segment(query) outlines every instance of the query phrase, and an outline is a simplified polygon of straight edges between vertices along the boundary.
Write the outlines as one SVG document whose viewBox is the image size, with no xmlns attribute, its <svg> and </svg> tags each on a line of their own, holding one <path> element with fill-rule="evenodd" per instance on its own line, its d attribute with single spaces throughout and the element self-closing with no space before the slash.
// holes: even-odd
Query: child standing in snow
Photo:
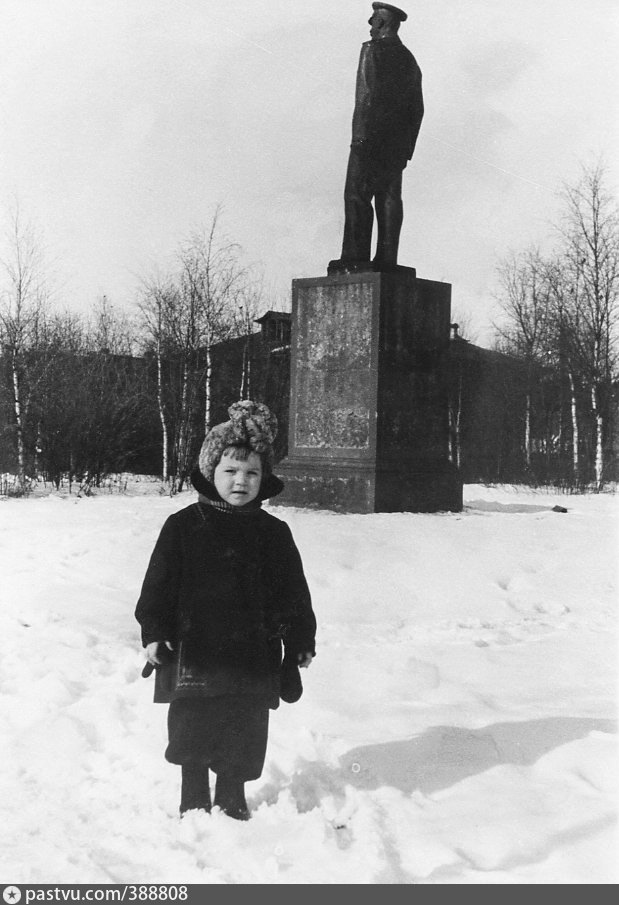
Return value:
<svg viewBox="0 0 619 905">
<path fill-rule="evenodd" d="M 199 500 L 166 519 L 149 562 L 136 610 L 149 665 L 156 668 L 155 701 L 169 703 L 167 760 L 182 767 L 181 814 L 190 809 L 211 810 L 209 769 L 216 774 L 214 805 L 235 819 L 249 819 L 243 783 L 261 776 L 266 752 L 269 710 L 278 708 L 279 700 L 296 701 L 302 690 L 298 668 L 309 666 L 315 654 L 316 623 L 299 553 L 286 523 L 261 509 L 261 502 L 280 493 L 284 485 L 272 472 L 277 419 L 265 405 L 245 401 L 229 407 L 230 420 L 212 428 L 205 439 L 191 479 Z"/>
</svg>

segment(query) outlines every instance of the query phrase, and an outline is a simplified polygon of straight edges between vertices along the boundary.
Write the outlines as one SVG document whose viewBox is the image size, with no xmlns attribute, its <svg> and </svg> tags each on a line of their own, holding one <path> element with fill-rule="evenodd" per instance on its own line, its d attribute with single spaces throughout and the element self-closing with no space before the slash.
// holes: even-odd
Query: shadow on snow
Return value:
<svg viewBox="0 0 619 905">
<path fill-rule="evenodd" d="M 301 813 L 318 807 L 324 795 L 343 796 L 347 785 L 362 790 L 374 790 L 383 786 L 393 787 L 408 795 L 417 790 L 426 795 L 448 788 L 465 779 L 502 764 L 529 766 L 555 748 L 585 737 L 591 732 L 616 733 L 617 721 L 600 719 L 551 717 L 523 722 L 498 723 L 476 730 L 445 726 L 433 727 L 421 735 L 405 740 L 358 747 L 350 750 L 340 758 L 340 764 L 334 768 L 319 762 L 301 761 L 290 782 L 283 778 L 261 789 L 258 802 L 274 803 L 282 788 L 288 787 Z"/>
</svg>

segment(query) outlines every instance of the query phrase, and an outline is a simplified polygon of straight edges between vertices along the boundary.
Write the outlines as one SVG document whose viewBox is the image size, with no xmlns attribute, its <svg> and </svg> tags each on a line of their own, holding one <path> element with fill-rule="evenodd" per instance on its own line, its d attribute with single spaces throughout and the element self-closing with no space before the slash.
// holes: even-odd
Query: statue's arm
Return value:
<svg viewBox="0 0 619 905">
<path fill-rule="evenodd" d="M 412 157 L 414 152 L 424 114 L 424 106 L 422 88 L 422 79 L 421 72 L 417 66 L 414 77 L 414 83 L 410 95 L 411 100 L 409 110 L 409 121 L 410 125 L 409 134 L 409 147 L 408 160 Z"/>
<path fill-rule="evenodd" d="M 352 134 L 352 144 L 358 146 L 366 142 L 371 135 L 373 104 L 375 97 L 376 74 L 375 65 L 370 43 L 362 45 L 357 73 L 355 101 Z"/>
</svg>

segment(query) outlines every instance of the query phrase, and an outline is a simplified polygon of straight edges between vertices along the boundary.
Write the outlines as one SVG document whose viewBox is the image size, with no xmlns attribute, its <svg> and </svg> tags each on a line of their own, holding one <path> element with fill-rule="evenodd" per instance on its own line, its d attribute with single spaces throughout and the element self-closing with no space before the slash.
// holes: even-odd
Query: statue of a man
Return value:
<svg viewBox="0 0 619 905">
<path fill-rule="evenodd" d="M 397 264 L 399 238 L 403 219 L 402 190 L 402 172 L 413 155 L 424 112 L 421 71 L 413 55 L 402 43 L 397 33 L 401 22 L 408 18 L 405 12 L 387 3 L 373 2 L 373 16 L 369 19 L 371 40 L 362 45 L 357 73 L 355 107 L 353 116 L 351 145 L 344 193 L 345 207 L 345 224 L 341 259 L 330 263 L 329 272 L 388 268 Z M 378 231 L 376 253 L 370 263 L 373 219 L 372 198 L 375 205 Z"/>
</svg>

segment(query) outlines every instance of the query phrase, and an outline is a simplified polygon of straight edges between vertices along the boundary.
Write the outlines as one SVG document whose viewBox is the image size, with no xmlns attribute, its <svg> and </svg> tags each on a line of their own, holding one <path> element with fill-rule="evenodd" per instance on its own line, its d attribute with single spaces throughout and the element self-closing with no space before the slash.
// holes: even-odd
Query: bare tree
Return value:
<svg viewBox="0 0 619 905">
<path fill-rule="evenodd" d="M 176 256 L 176 267 L 171 276 L 163 280 L 157 277 L 144 280 L 140 310 L 150 346 L 156 357 L 158 372 L 158 407 L 163 440 L 164 475 L 173 474 L 173 491 L 180 491 L 190 471 L 197 445 L 211 424 L 212 393 L 212 349 L 215 344 L 243 332 L 238 318 L 239 308 L 248 308 L 253 278 L 249 268 L 240 263 L 240 247 L 221 233 L 220 208 L 216 208 L 208 229 L 196 230 L 180 243 Z"/>
<path fill-rule="evenodd" d="M 106 294 L 102 295 L 96 302 L 86 327 L 88 340 L 91 349 L 100 352 L 109 352 L 116 355 L 131 355 L 135 350 L 136 343 L 135 338 L 136 327 L 127 312 L 119 309 L 111 303 Z"/>
<path fill-rule="evenodd" d="M 36 458 L 37 472 L 46 480 L 51 480 L 58 489 L 65 474 L 70 480 L 74 472 L 74 456 L 82 435 L 83 426 L 78 403 L 82 398 L 84 377 L 82 363 L 84 352 L 84 323 L 79 315 L 68 312 L 54 313 L 49 317 L 46 349 L 38 354 L 47 356 L 48 365 L 33 402 L 32 407 L 37 426 Z"/>
<path fill-rule="evenodd" d="M 243 291 L 239 296 L 237 309 L 233 314 L 233 334 L 244 337 L 242 365 L 239 383 L 239 400 L 253 398 L 254 390 L 252 375 L 252 337 L 256 332 L 254 325 L 259 315 L 263 297 L 263 290 L 261 282 L 245 285 Z"/>
<path fill-rule="evenodd" d="M 563 411 L 563 395 L 561 395 L 561 407 L 558 430 L 558 445 L 561 456 L 565 450 L 570 449 L 571 473 L 572 481 L 577 484 L 581 482 L 581 431 L 580 424 L 581 416 L 579 399 L 580 395 L 581 371 L 579 360 L 577 337 L 579 332 L 576 300 L 578 296 L 578 281 L 572 283 L 572 277 L 559 256 L 546 261 L 546 276 L 551 292 L 552 301 L 551 318 L 547 356 L 548 363 L 556 370 L 559 380 L 567 383 L 569 398 L 569 418 L 565 417 Z M 568 439 L 564 438 L 564 425 L 568 420 L 570 428 Z"/>
<path fill-rule="evenodd" d="M 463 409 L 464 398 L 463 393 L 464 384 L 463 363 L 457 355 L 448 356 L 447 375 L 448 413 L 448 431 L 449 459 L 460 470 L 462 463 L 462 441 Z M 454 309 L 452 313 L 453 320 L 450 326 L 452 334 L 451 343 L 471 343 L 476 341 L 477 335 L 471 315 L 467 312 L 459 312 Z"/>
<path fill-rule="evenodd" d="M 584 167 L 580 180 L 575 186 L 565 186 L 563 192 L 565 208 L 560 230 L 563 240 L 562 267 L 570 292 L 564 295 L 562 315 L 572 348 L 588 390 L 595 427 L 595 446 L 594 469 L 596 485 L 601 488 L 605 471 L 605 440 L 612 382 L 617 373 L 619 310 L 619 211 L 616 200 L 612 198 L 605 185 L 605 172 L 601 163 L 591 167 Z"/>
<path fill-rule="evenodd" d="M 76 406 L 79 413 L 79 436 L 75 437 L 72 455 L 74 469 L 84 487 L 99 486 L 102 479 L 111 473 L 126 470 L 139 454 L 144 442 L 149 414 L 147 402 L 147 379 L 143 363 L 133 355 L 133 325 L 125 312 L 117 310 L 104 295 L 99 301 L 85 329 L 83 353 L 74 365 L 79 378 L 75 386 Z"/>
<path fill-rule="evenodd" d="M 571 477 L 578 483 L 593 477 L 599 489 L 608 473 L 607 458 L 612 435 L 612 389 L 617 377 L 619 330 L 619 212 L 616 201 L 606 188 L 604 168 L 600 164 L 584 168 L 576 185 L 565 185 L 562 192 L 563 210 L 558 227 L 559 243 L 551 256 L 544 258 L 532 248 L 503 262 L 499 270 L 501 289 L 500 300 L 506 320 L 497 328 L 499 348 L 517 356 L 529 365 L 525 422 L 525 449 L 530 448 L 526 462 L 530 464 L 531 421 L 536 375 L 544 375 L 549 368 L 554 374 L 551 379 L 560 396 L 558 447 L 561 461 L 571 442 Z M 569 397 L 569 418 L 564 416 L 565 386 Z"/>
<path fill-rule="evenodd" d="M 3 356 L 8 362 L 13 410 L 15 425 L 18 477 L 21 484 L 25 484 L 27 475 L 27 422 L 29 405 L 34 391 L 41 378 L 40 362 L 35 353 L 45 340 L 48 293 L 45 281 L 45 269 L 41 241 L 34 227 L 24 222 L 17 204 L 12 214 L 7 246 L 7 256 L 1 261 L 5 278 L 0 304 L 0 334 Z"/>
<path fill-rule="evenodd" d="M 235 328 L 235 320 L 239 304 L 244 302 L 249 272 L 239 261 L 240 247 L 219 234 L 220 207 L 215 210 L 209 229 L 195 232 L 181 246 L 179 253 L 181 268 L 181 285 L 183 300 L 188 315 L 187 323 L 191 325 L 191 331 L 186 334 L 186 339 L 193 344 L 197 343 L 204 356 L 205 367 L 204 380 L 204 431 L 209 431 L 211 419 L 211 383 L 212 369 L 211 350 L 214 343 L 219 342 L 238 332 Z"/>
<path fill-rule="evenodd" d="M 531 431 L 532 415 L 532 398 L 538 366 L 544 362 L 547 350 L 551 316 L 551 291 L 546 278 L 546 266 L 537 248 L 530 248 L 519 254 L 513 254 L 500 263 L 498 270 L 500 289 L 498 300 L 505 318 L 496 328 L 499 339 L 497 346 L 499 350 L 519 357 L 527 363 L 526 378 L 523 446 L 526 469 L 531 468 L 532 437 Z"/>
<path fill-rule="evenodd" d="M 173 319 L 173 314 L 179 307 L 177 299 L 178 289 L 170 278 L 155 277 L 143 281 L 139 310 L 146 341 L 146 349 L 154 354 L 156 365 L 156 384 L 157 410 L 161 428 L 162 447 L 161 454 L 161 473 L 164 484 L 170 481 L 170 423 L 171 417 L 166 398 L 167 394 L 165 374 L 166 364 L 173 352 L 171 341 L 172 332 L 170 325 Z"/>
</svg>

